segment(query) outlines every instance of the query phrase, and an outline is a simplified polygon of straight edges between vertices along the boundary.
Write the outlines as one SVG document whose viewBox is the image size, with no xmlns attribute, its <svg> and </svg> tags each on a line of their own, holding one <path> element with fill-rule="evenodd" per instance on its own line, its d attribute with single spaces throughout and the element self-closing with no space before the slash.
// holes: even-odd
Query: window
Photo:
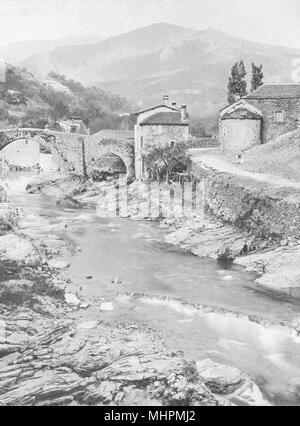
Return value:
<svg viewBox="0 0 300 426">
<path fill-rule="evenodd" d="M 172 149 L 173 148 L 175 147 L 175 143 L 173 140 L 170 145 Z"/>
<path fill-rule="evenodd" d="M 143 142 L 144 144 L 143 136 L 141 136 L 141 148 L 143 148 Z"/>
<path fill-rule="evenodd" d="M 284 123 L 284 112 L 282 111 L 275 111 L 274 118 L 275 123 Z"/>
</svg>

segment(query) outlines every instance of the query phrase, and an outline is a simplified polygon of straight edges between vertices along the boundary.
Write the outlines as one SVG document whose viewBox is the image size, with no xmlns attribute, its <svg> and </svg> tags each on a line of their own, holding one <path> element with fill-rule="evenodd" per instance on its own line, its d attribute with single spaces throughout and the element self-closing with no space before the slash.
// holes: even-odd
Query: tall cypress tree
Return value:
<svg viewBox="0 0 300 426">
<path fill-rule="evenodd" d="M 246 77 L 247 73 L 243 59 L 239 62 L 235 63 L 231 70 L 231 76 L 229 77 L 228 90 L 228 102 L 231 104 L 241 98 L 247 95 L 247 84 Z"/>
<path fill-rule="evenodd" d="M 251 92 L 252 92 L 256 91 L 259 87 L 263 85 L 263 80 L 264 76 L 263 71 L 263 65 L 257 66 L 253 63 L 252 64 L 252 73 L 251 88 Z"/>
</svg>

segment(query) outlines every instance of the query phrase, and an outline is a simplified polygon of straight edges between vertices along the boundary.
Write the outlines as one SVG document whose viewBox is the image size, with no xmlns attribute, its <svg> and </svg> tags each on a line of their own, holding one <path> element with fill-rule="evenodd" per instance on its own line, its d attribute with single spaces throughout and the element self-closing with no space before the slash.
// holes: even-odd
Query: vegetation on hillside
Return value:
<svg viewBox="0 0 300 426">
<path fill-rule="evenodd" d="M 21 69 L 8 65 L 6 72 L 6 83 L 0 83 L 0 117 L 1 125 L 20 125 L 26 127 L 43 127 L 47 124 L 55 127 L 60 120 L 72 117 L 80 117 L 90 128 L 92 133 L 105 129 L 133 128 L 134 121 L 128 113 L 132 108 L 126 99 L 94 87 L 85 87 L 80 83 L 53 72 L 49 74 L 48 79 L 41 81 L 25 69 Z"/>
</svg>

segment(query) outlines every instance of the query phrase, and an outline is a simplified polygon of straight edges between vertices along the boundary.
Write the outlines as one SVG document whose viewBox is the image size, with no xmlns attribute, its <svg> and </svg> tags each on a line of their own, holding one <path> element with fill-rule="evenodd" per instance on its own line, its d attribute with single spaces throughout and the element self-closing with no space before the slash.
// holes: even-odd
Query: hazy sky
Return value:
<svg viewBox="0 0 300 426">
<path fill-rule="evenodd" d="M 157 22 L 167 22 L 200 30 L 211 26 L 217 29 L 239 36 L 268 43 L 300 47 L 300 0 L 0 0 L 0 44 L 5 44 L 11 41 L 37 39 L 55 39 L 71 35 L 100 35 L 107 36 L 114 35 Z"/>
</svg>

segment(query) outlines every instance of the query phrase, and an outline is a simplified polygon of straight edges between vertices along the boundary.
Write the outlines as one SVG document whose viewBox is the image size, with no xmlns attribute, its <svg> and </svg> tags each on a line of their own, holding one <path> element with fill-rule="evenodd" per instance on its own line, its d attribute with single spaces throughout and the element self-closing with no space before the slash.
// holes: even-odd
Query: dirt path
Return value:
<svg viewBox="0 0 300 426">
<path fill-rule="evenodd" d="M 219 171 L 236 175 L 243 177 L 249 178 L 256 181 L 260 182 L 264 182 L 272 186 L 292 188 L 300 191 L 300 182 L 295 181 L 275 175 L 268 174 L 262 173 L 256 173 L 248 171 L 243 169 L 238 165 L 234 165 L 219 156 L 219 151 L 216 149 L 190 149 L 192 159 L 195 164 L 200 164 L 207 168 L 212 168 Z"/>
</svg>

